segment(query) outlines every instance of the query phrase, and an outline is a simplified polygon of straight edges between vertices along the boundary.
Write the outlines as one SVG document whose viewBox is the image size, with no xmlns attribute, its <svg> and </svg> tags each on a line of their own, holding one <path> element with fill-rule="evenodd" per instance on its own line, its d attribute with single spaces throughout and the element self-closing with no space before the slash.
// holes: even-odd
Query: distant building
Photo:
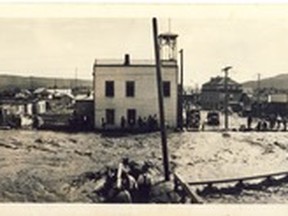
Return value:
<svg viewBox="0 0 288 216">
<path fill-rule="evenodd" d="M 48 92 L 53 95 L 64 95 L 62 94 L 68 95 L 72 95 L 72 89 L 68 88 L 58 89 L 60 88 L 50 88 L 52 89 L 47 89 Z"/>
<path fill-rule="evenodd" d="M 201 96 L 200 92 L 188 92 L 183 94 L 183 106 L 185 110 L 191 109 L 195 107 L 198 107 L 200 104 L 200 96 Z"/>
<path fill-rule="evenodd" d="M 38 88 L 34 90 L 33 94 L 35 98 L 46 99 L 52 99 L 52 95 L 53 96 L 51 92 L 49 92 L 46 88 L 40 87 L 42 88 Z"/>
<path fill-rule="evenodd" d="M 265 102 L 261 102 L 259 110 L 262 115 L 266 115 L 266 116 L 271 114 L 276 115 L 284 116 L 288 116 L 288 94 L 286 93 L 269 93 L 271 94 L 267 94 L 267 99 Z M 255 107 L 257 108 L 256 104 Z"/>
<path fill-rule="evenodd" d="M 46 100 L 39 100 L 37 99 L 33 101 L 33 114 L 36 115 L 42 114 L 46 113 L 47 109 L 47 104 Z"/>
<path fill-rule="evenodd" d="M 20 115 L 32 115 L 33 113 L 33 105 L 32 101 L 23 100 L 19 100 L 12 99 L 8 100 L 1 100 L 0 102 L 0 106 L 7 114 Z"/>
<path fill-rule="evenodd" d="M 81 86 L 77 86 L 76 88 L 75 86 L 72 90 L 72 93 L 75 97 L 80 96 L 90 96 L 92 93 L 91 87 Z"/>
<path fill-rule="evenodd" d="M 159 123 L 158 93 L 157 89 L 155 61 L 131 61 L 130 57 L 126 53 L 124 61 L 112 62 L 95 61 L 94 68 L 94 85 L 95 125 L 95 129 L 101 129 L 104 123 L 106 129 L 116 129 L 121 128 L 121 118 L 125 120 L 127 126 L 129 122 L 130 126 L 137 129 L 137 122 L 140 116 L 143 121 L 150 116 L 156 116 Z M 178 80 L 177 75 L 178 71 L 177 60 L 177 54 L 176 41 L 177 35 L 169 33 L 167 34 L 161 34 L 159 37 L 161 49 L 162 74 L 164 98 L 165 116 L 166 124 L 173 128 L 177 127 L 177 84 Z"/>
<path fill-rule="evenodd" d="M 6 99 L 8 100 L 1 100 L 0 103 L 0 126 L 4 126 L 19 127 L 31 126 L 32 124 L 33 106 L 33 102 L 29 100 L 30 101 L 26 100 Z"/>
<path fill-rule="evenodd" d="M 20 90 L 18 93 L 16 93 L 14 97 L 17 99 L 31 99 L 33 95 L 32 94 L 29 90 L 25 89 Z"/>
<path fill-rule="evenodd" d="M 274 94 L 269 94 L 268 97 L 268 103 L 288 103 L 288 94 L 282 93 L 276 93 Z"/>
<path fill-rule="evenodd" d="M 201 95 L 200 102 L 201 100 L 201 105 L 203 109 L 214 109 L 219 110 L 223 109 L 224 105 L 225 95 L 224 83 L 225 79 L 224 77 L 216 76 L 218 77 L 211 78 L 210 81 L 202 85 Z M 234 104 L 239 102 L 241 98 L 243 90 L 241 85 L 230 78 L 228 78 L 227 83 L 227 90 L 229 99 L 229 103 Z"/>
<path fill-rule="evenodd" d="M 75 123 L 76 128 L 78 126 L 82 128 L 83 129 L 93 129 L 94 123 L 94 102 L 92 94 L 91 96 L 87 96 L 85 97 L 81 96 L 76 97 L 75 102 L 75 106 L 73 115 L 73 119 L 76 124 Z"/>
</svg>

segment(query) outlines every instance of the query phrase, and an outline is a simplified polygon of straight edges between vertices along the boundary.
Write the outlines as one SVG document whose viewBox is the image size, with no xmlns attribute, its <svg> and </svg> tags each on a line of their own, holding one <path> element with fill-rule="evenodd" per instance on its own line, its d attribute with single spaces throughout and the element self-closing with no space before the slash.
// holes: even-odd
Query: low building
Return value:
<svg viewBox="0 0 288 216">
<path fill-rule="evenodd" d="M 265 115 L 269 115 L 271 114 L 283 116 L 288 116 L 288 94 L 286 93 L 272 93 L 274 94 L 270 94 L 266 97 L 268 98 L 267 102 L 262 104 L 261 109 L 261 113 Z"/>
<path fill-rule="evenodd" d="M 198 92 L 191 92 L 183 94 L 183 108 L 186 110 L 188 110 L 192 108 L 193 107 L 199 107 L 200 105 L 200 93 Z"/>
<path fill-rule="evenodd" d="M 53 94 L 49 92 L 46 88 L 40 87 L 42 88 L 38 88 L 34 90 L 33 94 L 35 98 L 42 99 L 52 99 L 53 95 Z"/>
<path fill-rule="evenodd" d="M 288 103 L 288 94 L 280 93 L 276 94 L 269 94 L 268 97 L 268 103 Z"/>
<path fill-rule="evenodd" d="M 20 115 L 32 115 L 33 113 L 33 102 L 29 100 L 21 100 L 9 99 L 11 100 L 5 99 L 7 100 L 1 100 L 0 103 L 0 107 L 5 110 L 7 114 Z"/>
<path fill-rule="evenodd" d="M 37 99 L 33 101 L 33 114 L 37 115 L 41 114 L 46 113 L 47 109 L 47 104 L 46 100 L 37 100 Z"/>
<path fill-rule="evenodd" d="M 73 117 L 74 125 L 80 127 L 84 129 L 93 129 L 94 125 L 94 100 L 92 95 L 90 96 L 76 97 L 75 102 Z"/>
<path fill-rule="evenodd" d="M 1 100 L 0 103 L 0 126 L 8 126 L 17 128 L 18 127 L 23 127 L 30 126 L 32 125 L 33 105 L 32 101 L 20 100 L 13 99 L 7 100 L 9 99 L 5 100 Z"/>
<path fill-rule="evenodd" d="M 225 94 L 225 86 L 224 88 L 225 79 L 224 77 L 216 76 L 218 77 L 211 78 L 210 81 L 202 85 L 200 101 L 203 109 L 211 110 L 212 109 L 221 110 L 224 108 Z M 230 78 L 228 78 L 227 81 L 227 90 L 229 103 L 234 104 L 239 102 L 241 98 L 243 90 L 242 85 L 238 83 Z"/>
<path fill-rule="evenodd" d="M 76 86 L 78 87 L 74 87 L 72 90 L 72 93 L 75 97 L 80 96 L 86 96 L 84 95 L 88 96 L 92 95 L 92 94 L 91 90 L 92 91 L 91 87 L 81 86 Z"/>
<path fill-rule="evenodd" d="M 65 94 L 68 95 L 72 95 L 72 89 L 70 88 L 60 88 L 62 89 L 58 88 L 50 88 L 52 89 L 47 89 L 47 93 L 48 92 L 53 95 L 61 95 Z"/>
</svg>

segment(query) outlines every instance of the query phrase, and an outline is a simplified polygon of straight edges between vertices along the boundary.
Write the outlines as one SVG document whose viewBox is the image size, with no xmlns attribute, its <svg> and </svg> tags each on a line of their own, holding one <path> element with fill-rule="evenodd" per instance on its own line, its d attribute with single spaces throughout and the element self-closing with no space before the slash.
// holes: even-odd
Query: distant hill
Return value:
<svg viewBox="0 0 288 216">
<path fill-rule="evenodd" d="M 15 89 L 15 88 L 26 89 L 35 89 L 41 87 L 52 88 L 56 86 L 58 88 L 72 88 L 76 86 L 76 84 L 75 79 L 50 78 L 38 77 L 26 77 L 22 76 L 6 75 L 0 75 L 0 90 Z M 77 83 L 77 87 L 81 87 L 86 86 L 90 88 L 92 88 L 92 79 L 90 80 L 79 80 L 78 78 Z"/>
<path fill-rule="evenodd" d="M 288 89 L 288 73 L 286 74 L 282 74 L 272 77 L 263 79 L 262 78 L 260 83 L 261 87 L 262 88 L 269 88 L 284 89 Z M 243 86 L 246 87 L 253 88 L 253 89 L 257 88 L 257 82 L 256 80 L 254 81 L 250 81 L 242 83 Z"/>
</svg>

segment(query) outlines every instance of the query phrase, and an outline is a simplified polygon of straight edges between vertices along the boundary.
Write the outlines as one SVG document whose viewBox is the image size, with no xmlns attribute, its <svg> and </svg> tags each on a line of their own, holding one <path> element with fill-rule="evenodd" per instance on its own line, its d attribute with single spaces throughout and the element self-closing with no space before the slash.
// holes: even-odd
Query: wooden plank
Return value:
<svg viewBox="0 0 288 216">
<path fill-rule="evenodd" d="M 259 179 L 264 178 L 275 176 L 286 175 L 288 174 L 288 171 L 284 172 L 272 173 L 268 174 L 258 175 L 246 177 L 230 178 L 231 179 L 214 180 L 205 181 L 193 182 L 188 182 L 187 184 L 191 186 L 195 185 L 214 184 L 230 183 L 231 182 L 243 181 Z"/>
<path fill-rule="evenodd" d="M 175 184 L 180 184 L 181 187 L 184 191 L 187 196 L 191 199 L 191 203 L 202 204 L 203 202 L 202 198 L 199 197 L 195 191 L 190 188 L 189 187 L 183 180 L 182 177 L 181 178 L 179 174 L 174 173 L 174 181 L 178 183 Z"/>
</svg>

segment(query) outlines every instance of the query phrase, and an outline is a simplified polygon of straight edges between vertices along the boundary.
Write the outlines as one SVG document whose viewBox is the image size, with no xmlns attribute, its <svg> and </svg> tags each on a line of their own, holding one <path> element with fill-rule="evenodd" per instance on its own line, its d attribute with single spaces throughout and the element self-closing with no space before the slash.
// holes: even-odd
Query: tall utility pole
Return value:
<svg viewBox="0 0 288 216">
<path fill-rule="evenodd" d="M 232 67 L 230 66 L 228 66 L 222 69 L 222 72 L 223 70 L 225 74 L 224 81 L 224 89 L 225 93 L 224 102 L 224 106 L 225 122 L 224 120 L 225 124 L 225 131 L 227 131 L 229 127 L 228 124 L 228 99 L 229 101 L 228 94 L 228 88 L 227 84 L 228 80 L 228 72 Z"/>
<path fill-rule="evenodd" d="M 33 81 L 33 77 L 31 76 L 29 77 L 30 81 L 30 89 L 31 91 L 34 90 Z"/>
<path fill-rule="evenodd" d="M 57 79 L 55 77 L 54 82 L 54 87 L 52 88 L 56 89 L 57 87 Z"/>
<path fill-rule="evenodd" d="M 162 146 L 163 160 L 164 170 L 165 180 L 168 181 L 170 180 L 169 161 L 168 154 L 167 141 L 167 137 L 165 123 L 164 107 L 163 102 L 163 85 L 161 73 L 161 65 L 159 47 L 158 34 L 157 19 L 153 17 L 152 24 L 153 22 L 153 27 L 154 47 L 155 51 L 156 71 L 157 77 L 158 97 L 159 106 L 160 118 L 160 122 L 161 138 Z"/>
<path fill-rule="evenodd" d="M 77 88 L 78 84 L 78 69 L 76 66 L 75 71 L 75 88 Z"/>
<path fill-rule="evenodd" d="M 180 52 L 180 85 L 179 104 L 180 114 L 179 112 L 180 116 L 179 117 L 180 129 L 183 130 L 183 69 L 184 71 L 183 66 L 183 49 L 181 49 Z"/>
<path fill-rule="evenodd" d="M 261 75 L 259 72 L 257 75 L 257 117 L 260 117 L 260 83 Z"/>
</svg>

